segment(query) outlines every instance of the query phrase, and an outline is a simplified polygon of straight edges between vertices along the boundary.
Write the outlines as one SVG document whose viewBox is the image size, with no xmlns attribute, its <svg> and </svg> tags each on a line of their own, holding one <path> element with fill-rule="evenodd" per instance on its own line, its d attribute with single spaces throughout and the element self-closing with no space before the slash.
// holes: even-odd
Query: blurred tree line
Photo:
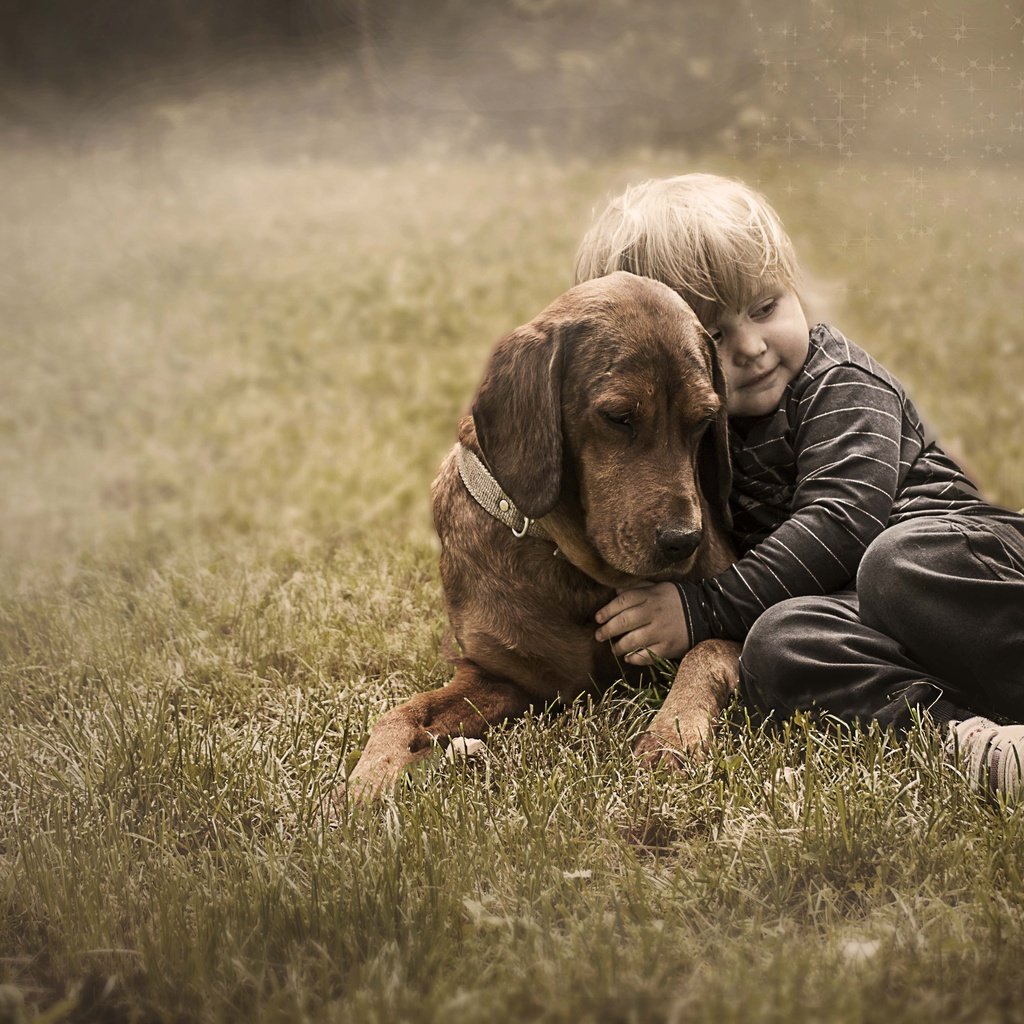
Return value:
<svg viewBox="0 0 1024 1024">
<path fill-rule="evenodd" d="M 128 83 L 183 71 L 206 75 L 225 63 L 316 55 L 318 60 L 344 62 L 350 69 L 347 98 L 354 111 L 380 116 L 398 133 L 406 122 L 429 119 L 443 125 L 462 121 L 515 134 L 520 127 L 558 136 L 567 130 L 579 138 L 625 109 L 633 111 L 621 128 L 622 136 L 702 132 L 729 122 L 760 73 L 752 48 L 756 41 L 741 13 L 745 0 L 723 0 L 717 5 L 650 0 L 388 0 L 181 0 L 0 0 L 0 78 L 6 86 L 44 86 L 80 96 L 116 91 Z"/>
<path fill-rule="evenodd" d="M 0 0 L 0 84 L 6 91 L 44 88 L 77 102 L 119 93 L 147 80 L 193 80 L 242 66 L 269 70 L 275 61 L 303 63 L 333 73 L 334 116 L 365 127 L 396 148 L 432 129 L 454 140 L 492 139 L 582 147 L 598 136 L 603 147 L 639 143 L 696 147 L 705 144 L 816 146 L 843 155 L 867 125 L 868 113 L 890 103 L 893 96 L 947 84 L 970 53 L 975 77 L 1020 72 L 1020 0 L 972 8 L 967 20 L 961 0 L 864 0 L 844 6 L 820 0 L 463 0 Z"/>
<path fill-rule="evenodd" d="M 223 57 L 228 52 L 255 45 L 282 49 L 305 44 L 323 30 L 340 28 L 343 4 L 330 17 L 330 5 L 259 0 L 103 0 L 0 0 L 0 72 L 6 83 L 42 84 L 70 89 L 103 90 L 146 71 L 176 65 L 199 67 Z"/>
</svg>

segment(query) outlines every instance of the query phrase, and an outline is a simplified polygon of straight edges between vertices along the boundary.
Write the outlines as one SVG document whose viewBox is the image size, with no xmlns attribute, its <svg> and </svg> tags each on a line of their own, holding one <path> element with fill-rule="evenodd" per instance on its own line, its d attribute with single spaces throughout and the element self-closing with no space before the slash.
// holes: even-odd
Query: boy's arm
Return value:
<svg viewBox="0 0 1024 1024">
<path fill-rule="evenodd" d="M 889 519 L 900 479 L 923 445 L 918 435 L 903 436 L 902 398 L 894 389 L 857 367 L 841 364 L 810 383 L 802 397 L 796 438 L 797 478 L 790 518 L 725 572 L 701 583 L 679 583 L 692 644 L 711 637 L 742 640 L 760 614 L 772 605 L 790 597 L 830 593 L 849 585 L 867 545 L 883 530 Z"/>
</svg>

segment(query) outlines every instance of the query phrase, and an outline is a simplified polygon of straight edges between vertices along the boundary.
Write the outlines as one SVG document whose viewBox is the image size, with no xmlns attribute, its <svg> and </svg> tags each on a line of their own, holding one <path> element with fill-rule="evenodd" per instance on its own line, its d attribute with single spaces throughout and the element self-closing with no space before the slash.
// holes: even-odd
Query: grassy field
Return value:
<svg viewBox="0 0 1024 1024">
<path fill-rule="evenodd" d="M 381 711 L 409 693 L 446 682 L 444 627 L 426 495 L 494 339 L 535 313 L 568 284 L 573 251 L 593 208 L 631 179 L 693 168 L 682 156 L 640 154 L 599 165 L 495 154 L 472 161 L 426 156 L 378 166 L 253 154 L 169 154 L 142 165 L 127 152 L 6 152 L 0 156 L 0 206 L 7 242 L 0 284 L 0 927 L 0 1021 L 326 1021 L 996 1021 L 1024 1019 L 1024 819 L 971 797 L 925 728 L 905 742 L 796 725 L 777 737 L 750 728 L 737 708 L 705 765 L 653 777 L 635 769 L 628 750 L 651 710 L 651 692 L 616 691 L 599 704 L 526 720 L 492 736 L 483 761 L 427 763 L 391 801 L 326 827 L 319 807 Z M 1024 319 L 1019 317 L 1024 187 L 1015 172 L 721 160 L 698 165 L 758 182 L 777 204 L 807 262 L 823 313 L 903 376 L 927 416 L 964 456 L 993 499 L 1024 506 Z"/>
</svg>

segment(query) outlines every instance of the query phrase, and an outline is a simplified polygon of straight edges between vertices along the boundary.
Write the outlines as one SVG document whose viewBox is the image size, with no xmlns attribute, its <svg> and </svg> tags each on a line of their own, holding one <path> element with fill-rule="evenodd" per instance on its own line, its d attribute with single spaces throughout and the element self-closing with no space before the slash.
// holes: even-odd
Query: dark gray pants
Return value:
<svg viewBox="0 0 1024 1024">
<path fill-rule="evenodd" d="M 912 721 L 911 708 L 928 709 L 938 722 L 980 714 L 1024 723 L 1024 516 L 988 505 L 967 512 L 909 520 L 886 529 L 865 551 L 853 589 L 825 596 L 792 598 L 770 608 L 757 620 L 744 643 L 741 660 L 741 695 L 757 709 L 785 718 L 797 710 L 825 712 L 847 722 L 874 720 L 902 729 Z"/>
</svg>

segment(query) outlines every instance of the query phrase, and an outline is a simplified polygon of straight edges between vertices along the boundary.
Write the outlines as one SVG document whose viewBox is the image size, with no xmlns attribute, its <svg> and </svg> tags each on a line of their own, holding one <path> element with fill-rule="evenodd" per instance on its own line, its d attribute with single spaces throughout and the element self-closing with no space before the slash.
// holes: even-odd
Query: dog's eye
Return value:
<svg viewBox="0 0 1024 1024">
<path fill-rule="evenodd" d="M 605 411 L 600 414 L 608 424 L 617 430 L 631 434 L 635 433 L 633 425 L 633 418 L 631 413 L 609 412 Z"/>
<path fill-rule="evenodd" d="M 709 415 L 698 421 L 693 425 L 688 427 L 686 432 L 691 437 L 699 439 L 703 437 L 707 432 L 715 424 L 717 417 L 713 415 Z"/>
</svg>

